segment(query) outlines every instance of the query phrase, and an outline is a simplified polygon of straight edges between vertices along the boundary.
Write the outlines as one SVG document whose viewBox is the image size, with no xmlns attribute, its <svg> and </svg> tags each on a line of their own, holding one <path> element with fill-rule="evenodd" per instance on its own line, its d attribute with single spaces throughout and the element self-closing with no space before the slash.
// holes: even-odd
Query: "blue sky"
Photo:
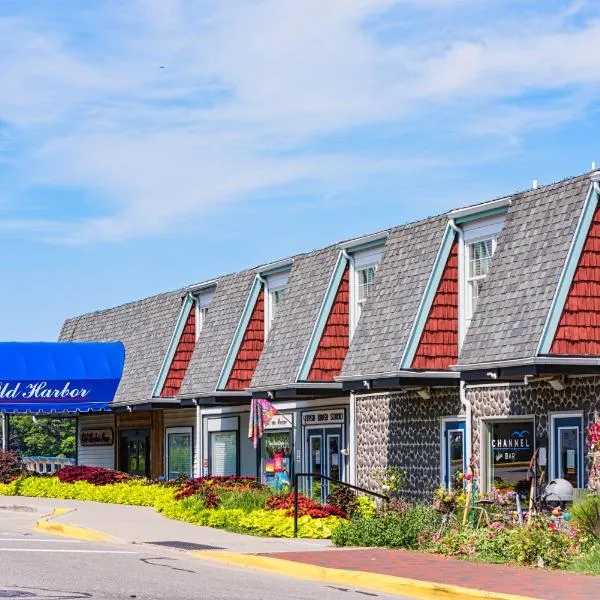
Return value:
<svg viewBox="0 0 600 600">
<path fill-rule="evenodd" d="M 2 0 L 0 7 L 0 272 L 0 331 L 4 340 L 54 340 L 64 319 L 332 243 L 528 187 L 535 178 L 543 184 L 589 170 L 592 160 L 599 161 L 600 19 L 592 1 L 542 0 L 227 0 L 53 0 Z"/>
</svg>

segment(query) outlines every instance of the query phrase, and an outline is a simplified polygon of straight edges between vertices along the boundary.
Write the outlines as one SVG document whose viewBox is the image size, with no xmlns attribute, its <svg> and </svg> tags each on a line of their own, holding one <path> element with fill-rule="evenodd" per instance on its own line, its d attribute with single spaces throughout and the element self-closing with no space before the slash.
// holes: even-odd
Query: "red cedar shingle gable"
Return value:
<svg viewBox="0 0 600 600">
<path fill-rule="evenodd" d="M 192 305 L 187 318 L 186 323 L 180 337 L 166 378 L 160 396 L 163 397 L 172 397 L 178 394 L 195 347 L 195 311 Z"/>
<path fill-rule="evenodd" d="M 549 354 L 578 355 L 600 355 L 600 206 L 595 212 L 571 285 Z"/>
<path fill-rule="evenodd" d="M 263 350 L 264 346 L 264 290 L 261 291 L 257 299 L 241 343 L 228 380 L 225 389 L 228 390 L 243 390 L 249 386 Z"/>
<path fill-rule="evenodd" d="M 346 268 L 339 285 L 316 352 L 311 367 L 308 377 L 308 381 L 333 381 L 336 376 L 340 374 L 349 346 L 349 269 Z"/>
<path fill-rule="evenodd" d="M 447 369 L 458 361 L 458 244 L 454 243 L 448 258 L 414 357 L 411 368 L 432 370 Z"/>
</svg>

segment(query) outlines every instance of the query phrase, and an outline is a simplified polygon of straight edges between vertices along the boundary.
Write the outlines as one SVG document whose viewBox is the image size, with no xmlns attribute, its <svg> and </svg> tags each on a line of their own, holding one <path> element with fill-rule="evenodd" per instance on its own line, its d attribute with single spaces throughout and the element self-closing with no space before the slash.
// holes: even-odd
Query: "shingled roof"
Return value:
<svg viewBox="0 0 600 600">
<path fill-rule="evenodd" d="M 237 327 L 240 321 L 253 282 L 256 276 L 257 270 L 248 270 L 222 277 L 216 281 L 216 286 L 203 328 L 199 335 L 194 351 L 181 387 L 179 395 L 184 396 L 194 394 L 207 394 L 215 391 L 221 371 L 223 367 Z"/>
<path fill-rule="evenodd" d="M 513 195 L 504 227 L 498 239 L 497 249 L 480 295 L 475 313 L 466 335 L 459 357 L 458 366 L 465 366 L 509 360 L 520 360 L 535 357 L 542 333 L 590 185 L 590 179 L 588 174 L 526 192 Z"/>
<path fill-rule="evenodd" d="M 340 376 L 342 379 L 374 374 L 390 374 L 398 371 L 401 359 L 441 242 L 448 218 L 441 216 L 395 228 L 390 231 L 384 254 L 377 270 L 373 287 L 362 313 Z"/>
<path fill-rule="evenodd" d="M 114 400 L 115 404 L 143 402 L 149 400 L 171 338 L 181 306 L 182 291 L 172 291 L 106 310 L 91 313 L 70 319 L 64 323 L 59 337 L 60 341 L 122 341 L 125 346 L 125 363 L 122 378 Z"/>
<path fill-rule="evenodd" d="M 251 387 L 256 388 L 289 384 L 296 382 L 299 369 L 306 350 L 340 250 L 337 246 L 332 246 L 327 248 L 295 257 L 285 291 L 252 381 Z"/>
</svg>

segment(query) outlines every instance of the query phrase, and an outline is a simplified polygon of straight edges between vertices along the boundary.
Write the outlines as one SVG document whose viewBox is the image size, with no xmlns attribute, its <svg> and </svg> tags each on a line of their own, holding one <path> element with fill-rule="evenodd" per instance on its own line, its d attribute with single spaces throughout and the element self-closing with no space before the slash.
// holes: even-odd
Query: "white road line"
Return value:
<svg viewBox="0 0 600 600">
<path fill-rule="evenodd" d="M 50 549 L 30 548 L 0 548 L 0 552 L 41 552 L 64 553 L 78 553 L 101 554 L 139 554 L 138 552 L 126 551 L 98 550 L 74 549 Z"/>
<path fill-rule="evenodd" d="M 77 540 L 62 540 L 56 539 L 34 538 L 6 538 L 0 537 L 0 543 L 7 542 L 30 542 L 59 543 L 63 543 L 80 544 L 84 542 Z"/>
</svg>

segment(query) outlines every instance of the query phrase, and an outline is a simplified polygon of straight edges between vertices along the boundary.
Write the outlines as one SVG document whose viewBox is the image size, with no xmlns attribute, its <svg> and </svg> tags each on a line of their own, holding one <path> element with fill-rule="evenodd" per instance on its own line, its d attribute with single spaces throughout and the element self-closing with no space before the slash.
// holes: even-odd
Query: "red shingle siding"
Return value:
<svg viewBox="0 0 600 600">
<path fill-rule="evenodd" d="M 253 375 L 260 358 L 264 345 L 264 291 L 261 290 L 246 329 L 225 389 L 230 390 L 243 390 L 249 386 Z"/>
<path fill-rule="evenodd" d="M 455 242 L 448 258 L 421 337 L 411 368 L 416 369 L 447 369 L 452 364 L 456 364 L 458 357 L 458 246 Z"/>
<path fill-rule="evenodd" d="M 184 328 L 180 337 L 166 378 L 160 396 L 163 397 L 172 397 L 177 395 L 181 386 L 195 347 L 195 309 L 192 307 L 189 312 Z"/>
<path fill-rule="evenodd" d="M 573 279 L 550 351 L 551 354 L 581 355 L 600 355 L 600 208 L 597 208 L 592 221 Z"/>
<path fill-rule="evenodd" d="M 308 381 L 332 381 L 341 371 L 349 346 L 349 271 L 347 267 L 341 280 L 318 346 L 308 377 Z"/>
</svg>

